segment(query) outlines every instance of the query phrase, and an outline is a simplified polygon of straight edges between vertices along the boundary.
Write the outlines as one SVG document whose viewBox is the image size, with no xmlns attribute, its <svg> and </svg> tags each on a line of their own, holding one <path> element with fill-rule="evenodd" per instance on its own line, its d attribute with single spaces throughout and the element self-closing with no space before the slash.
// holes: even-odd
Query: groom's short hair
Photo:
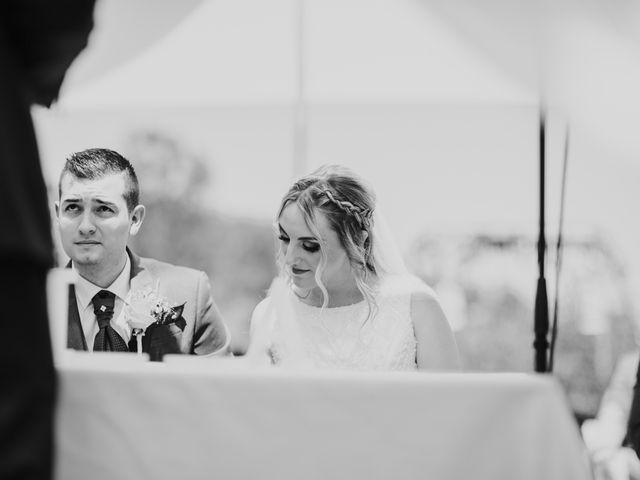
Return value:
<svg viewBox="0 0 640 480">
<path fill-rule="evenodd" d="M 71 154 L 67 160 L 60 176 L 58 185 L 59 197 L 61 197 L 61 186 L 63 178 L 67 173 L 78 179 L 86 179 L 90 180 L 99 179 L 105 176 L 124 172 L 126 174 L 124 198 L 130 213 L 139 203 L 139 183 L 134 168 L 128 160 L 115 151 L 103 148 L 92 148 Z"/>
</svg>

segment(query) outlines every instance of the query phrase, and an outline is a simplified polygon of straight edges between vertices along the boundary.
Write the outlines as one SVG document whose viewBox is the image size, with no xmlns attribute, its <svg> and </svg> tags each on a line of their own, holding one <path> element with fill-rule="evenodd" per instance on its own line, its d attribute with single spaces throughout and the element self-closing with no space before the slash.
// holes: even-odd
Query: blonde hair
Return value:
<svg viewBox="0 0 640 480">
<path fill-rule="evenodd" d="M 307 226 L 313 235 L 320 239 L 316 212 L 322 212 L 337 235 L 348 257 L 354 276 L 356 285 L 369 306 L 368 320 L 374 315 L 377 308 L 375 297 L 374 281 L 377 277 L 376 264 L 372 248 L 375 241 L 372 230 L 372 217 L 375 206 L 375 195 L 371 189 L 349 169 L 335 164 L 321 167 L 310 174 L 296 181 L 283 198 L 278 211 L 277 220 L 288 205 L 295 203 L 302 213 Z M 315 273 L 315 280 L 323 295 L 323 309 L 328 305 L 328 292 L 321 279 L 322 274 L 327 263 L 327 255 L 321 244 L 321 261 Z M 278 254 L 278 262 L 282 269 L 282 250 Z"/>
</svg>

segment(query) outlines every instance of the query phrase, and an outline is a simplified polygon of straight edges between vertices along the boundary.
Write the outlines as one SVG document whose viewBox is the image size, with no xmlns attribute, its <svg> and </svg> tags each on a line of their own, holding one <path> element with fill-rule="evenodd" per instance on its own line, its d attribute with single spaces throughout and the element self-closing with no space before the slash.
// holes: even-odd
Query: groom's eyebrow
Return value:
<svg viewBox="0 0 640 480">
<path fill-rule="evenodd" d="M 116 205 L 115 203 L 104 200 L 98 199 L 94 199 L 93 201 L 98 204 L 113 207 Z"/>
</svg>

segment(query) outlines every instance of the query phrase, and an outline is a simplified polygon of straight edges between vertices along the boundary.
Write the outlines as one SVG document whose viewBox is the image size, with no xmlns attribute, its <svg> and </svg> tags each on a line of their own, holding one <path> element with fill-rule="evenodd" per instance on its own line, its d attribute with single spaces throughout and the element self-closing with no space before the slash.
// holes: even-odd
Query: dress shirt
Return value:
<svg viewBox="0 0 640 480">
<path fill-rule="evenodd" d="M 131 328 L 124 318 L 123 311 L 130 288 L 130 283 L 131 263 L 128 255 L 126 255 L 126 262 L 122 271 L 110 286 L 104 288 L 93 284 L 78 274 L 75 289 L 76 299 L 82 327 L 89 351 L 93 351 L 93 345 L 95 337 L 99 329 L 94 312 L 94 308 L 92 302 L 93 297 L 101 290 L 107 290 L 115 294 L 114 314 L 110 324 L 123 339 L 127 344 L 131 337 Z M 71 267 L 75 270 L 75 265 Z"/>
</svg>

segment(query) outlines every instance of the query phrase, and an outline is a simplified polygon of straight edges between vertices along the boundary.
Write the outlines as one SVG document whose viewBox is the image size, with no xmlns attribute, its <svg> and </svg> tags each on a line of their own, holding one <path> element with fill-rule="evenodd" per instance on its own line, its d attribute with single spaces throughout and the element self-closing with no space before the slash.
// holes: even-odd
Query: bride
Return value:
<svg viewBox="0 0 640 480">
<path fill-rule="evenodd" d="M 250 360 L 265 360 L 282 367 L 361 370 L 458 370 L 459 362 L 454 338 L 447 320 L 433 291 L 414 276 L 409 275 L 376 207 L 374 194 L 353 172 L 341 166 L 325 166 L 295 182 L 281 202 L 276 223 L 279 246 L 277 258 L 282 273 L 273 283 L 267 296 L 255 309 L 251 321 L 251 340 L 247 355 Z"/>
</svg>

